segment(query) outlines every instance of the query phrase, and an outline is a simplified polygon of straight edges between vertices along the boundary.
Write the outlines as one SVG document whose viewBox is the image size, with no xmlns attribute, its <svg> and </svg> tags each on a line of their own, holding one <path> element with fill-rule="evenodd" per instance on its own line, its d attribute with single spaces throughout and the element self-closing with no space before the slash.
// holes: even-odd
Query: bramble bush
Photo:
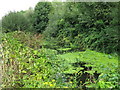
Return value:
<svg viewBox="0 0 120 90">
<path fill-rule="evenodd" d="M 36 50 L 22 44 L 20 43 L 22 42 L 18 41 L 20 39 L 13 36 L 17 32 L 12 33 L 14 32 L 6 34 L 5 33 L 2 39 L 3 43 L 4 59 L 3 57 L 4 62 L 3 69 L 4 73 L 3 74 L 3 84 L 2 86 L 7 88 L 11 87 L 20 88 L 18 87 L 29 88 L 34 88 L 39 87 L 37 88 L 48 87 L 52 87 L 55 85 L 53 84 L 52 83 L 52 79 L 55 83 L 55 77 L 56 73 L 60 73 L 61 71 L 59 65 L 59 59 L 56 57 L 55 56 L 56 51 L 44 49 L 45 48 L 38 49 Z M 45 82 L 49 82 L 49 84 L 44 84 Z M 19 33 L 19 32 L 17 33 L 18 35 Z M 23 36 L 23 33 L 22 34 Z"/>
</svg>

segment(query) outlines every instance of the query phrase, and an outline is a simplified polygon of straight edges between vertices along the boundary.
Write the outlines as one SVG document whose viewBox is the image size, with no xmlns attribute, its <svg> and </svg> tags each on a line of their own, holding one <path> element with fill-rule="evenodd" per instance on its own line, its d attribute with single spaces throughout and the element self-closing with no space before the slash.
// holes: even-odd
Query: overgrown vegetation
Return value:
<svg viewBox="0 0 120 90">
<path fill-rule="evenodd" d="M 23 38 L 24 37 L 25 38 L 27 34 L 27 39 L 29 40 L 30 35 L 19 31 L 20 32 L 15 32 L 9 33 L 4 35 L 3 40 L 2 38 L 3 42 L 4 58 L 3 57 L 4 63 L 3 67 L 4 69 L 3 86 L 8 88 L 9 87 L 13 87 L 20 88 L 18 87 L 27 88 L 43 88 L 48 87 L 52 88 L 53 87 L 58 88 L 58 87 L 62 88 L 69 87 L 75 88 L 74 87 L 84 88 L 86 87 L 103 88 L 118 88 L 118 75 L 119 77 L 118 70 L 118 58 L 112 55 L 110 55 L 104 54 L 89 50 L 87 50 L 84 52 L 75 52 L 63 54 L 59 54 L 56 50 L 43 48 L 35 50 L 36 49 L 31 48 L 24 43 L 25 42 Z M 20 35 L 17 38 L 16 35 Z M 22 35 L 26 34 L 25 35 L 25 36 Z M 34 39 L 33 42 L 35 42 Z M 36 45 L 38 44 L 33 44 Z"/>
<path fill-rule="evenodd" d="M 3 57 L 4 63 L 4 73 L 3 86 L 6 87 L 14 87 L 19 88 L 17 87 L 30 88 L 38 87 L 39 88 L 44 87 L 48 87 L 50 83 L 51 87 L 55 86 L 51 83 L 53 79 L 55 83 L 55 81 L 54 78 L 56 73 L 61 72 L 58 68 L 59 61 L 55 55 L 54 51 L 53 50 L 41 49 L 35 50 L 31 48 L 26 46 L 19 41 L 18 40 L 19 38 L 14 37 L 13 38 L 14 34 L 18 34 L 19 36 L 19 32 L 13 32 L 15 33 L 10 33 L 4 36 L 3 40 L 4 58 Z M 45 82 L 49 82 L 49 84 L 48 85 L 44 85 Z M 24 41 L 21 36 L 21 39 L 24 43 Z M 34 43 L 34 40 L 33 41 Z"/>
<path fill-rule="evenodd" d="M 119 85 L 120 77 L 119 73 L 120 71 L 118 67 L 119 62 L 118 57 L 119 48 L 118 45 L 120 38 L 118 38 L 119 34 L 118 30 L 119 26 L 118 17 L 118 11 L 119 3 L 115 2 L 116 3 L 102 2 L 69 2 L 64 3 L 62 2 L 39 2 L 34 9 L 30 9 L 25 11 L 15 12 L 11 12 L 2 18 L 2 29 L 3 35 L 1 36 L 2 40 L 2 44 L 3 50 L 2 55 L 2 59 L 4 63 L 3 66 L 3 82 L 2 87 L 5 88 L 11 88 L 9 87 L 16 88 L 78 88 L 82 89 L 95 88 L 103 88 L 120 89 Z"/>
<path fill-rule="evenodd" d="M 51 19 L 47 30 L 45 34 L 47 36 L 51 36 L 47 38 L 49 38 L 54 37 L 52 38 L 57 39 L 57 44 L 65 47 L 82 48 L 90 48 L 95 50 L 100 51 L 107 53 L 109 53 L 116 52 L 118 49 L 118 43 L 119 39 L 118 28 L 119 28 L 117 16 L 118 16 L 118 3 L 84 3 L 78 2 L 76 3 L 70 2 L 68 3 L 62 3 L 64 4 L 59 3 L 55 4 L 58 6 L 54 6 L 54 10 L 52 14 L 51 12 L 50 19 Z M 54 23 L 54 28 L 53 26 Z M 48 34 L 47 32 L 48 30 Z"/>
<path fill-rule="evenodd" d="M 29 23 L 27 19 L 27 18 L 24 17 L 22 13 L 18 12 L 10 12 L 10 13 L 2 18 L 2 24 L 3 32 L 7 32 L 19 30 L 21 31 L 26 30 L 29 28 Z"/>
</svg>

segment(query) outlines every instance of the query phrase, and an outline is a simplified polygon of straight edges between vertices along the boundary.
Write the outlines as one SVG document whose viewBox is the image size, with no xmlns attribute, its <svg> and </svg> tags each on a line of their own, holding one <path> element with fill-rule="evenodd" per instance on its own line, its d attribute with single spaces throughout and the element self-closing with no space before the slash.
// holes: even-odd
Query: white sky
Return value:
<svg viewBox="0 0 120 90">
<path fill-rule="evenodd" d="M 40 1 L 42 0 L 0 0 L 0 20 L 2 17 L 3 16 L 9 12 L 10 11 L 17 11 L 26 10 L 30 8 L 28 7 L 33 7 Z M 48 0 L 50 1 L 52 0 Z"/>
</svg>

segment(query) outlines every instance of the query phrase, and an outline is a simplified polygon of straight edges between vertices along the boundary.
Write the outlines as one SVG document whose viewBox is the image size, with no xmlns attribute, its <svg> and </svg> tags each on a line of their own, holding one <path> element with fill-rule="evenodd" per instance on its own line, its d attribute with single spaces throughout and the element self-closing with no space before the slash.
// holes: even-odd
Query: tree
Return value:
<svg viewBox="0 0 120 90">
<path fill-rule="evenodd" d="M 29 27 L 29 23 L 27 19 L 26 19 L 22 13 L 18 12 L 10 12 L 9 14 L 5 15 L 2 19 L 2 24 L 3 32 L 16 31 L 17 30 L 24 31 L 28 29 Z"/>
<path fill-rule="evenodd" d="M 50 12 L 49 23 L 49 24 L 45 32 L 46 36 L 52 37 L 57 39 L 57 43 L 62 46 L 67 47 L 75 46 L 79 47 L 80 46 L 91 49 L 108 53 L 116 52 L 118 48 L 118 44 L 119 38 L 118 30 L 119 26 L 118 21 L 118 3 L 116 2 L 112 3 L 108 2 L 86 2 L 88 3 L 82 2 L 67 2 L 64 4 L 58 3 L 54 3 L 52 4 L 54 8 L 52 12 L 51 14 Z"/>
<path fill-rule="evenodd" d="M 47 26 L 49 20 L 48 16 L 51 10 L 52 9 L 51 4 L 50 2 L 41 2 L 37 3 L 37 4 L 35 8 L 34 15 L 34 24 L 33 25 L 36 32 L 41 33 L 44 31 Z"/>
<path fill-rule="evenodd" d="M 29 29 L 26 31 L 34 32 L 33 24 L 34 22 L 34 9 L 30 7 L 30 8 L 23 13 L 23 14 L 27 20 L 29 24 Z"/>
</svg>

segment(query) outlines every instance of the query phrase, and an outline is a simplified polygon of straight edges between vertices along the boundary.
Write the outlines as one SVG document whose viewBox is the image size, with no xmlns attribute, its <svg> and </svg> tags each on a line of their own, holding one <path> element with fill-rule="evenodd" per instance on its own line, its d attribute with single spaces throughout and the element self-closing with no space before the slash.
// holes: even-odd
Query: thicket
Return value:
<svg viewBox="0 0 120 90">
<path fill-rule="evenodd" d="M 113 3 L 103 2 L 91 2 L 87 3 L 83 2 L 65 2 L 67 3 L 59 2 L 38 2 L 34 10 L 30 9 L 25 11 L 15 12 L 11 12 L 2 18 L 2 28 L 3 32 L 2 42 L 4 57 L 3 56 L 4 64 L 3 66 L 4 70 L 3 75 L 4 73 L 3 80 L 3 87 L 7 87 L 38 88 L 46 88 L 50 87 L 57 88 L 64 88 L 69 87 L 73 88 L 77 87 L 81 88 L 85 87 L 90 88 L 90 87 L 95 88 L 120 88 L 118 84 L 119 76 L 118 62 L 118 58 L 113 56 L 109 54 L 103 54 L 106 53 L 116 53 L 119 49 L 118 45 L 120 40 L 119 35 L 118 9 L 119 5 L 117 2 Z M 105 53 L 99 53 L 94 51 L 88 50 L 88 48 L 94 50 L 103 52 Z M 77 52 L 73 51 L 80 50 Z"/>
<path fill-rule="evenodd" d="M 3 69 L 3 80 L 2 87 L 7 88 L 12 88 L 10 87 L 19 88 L 39 88 L 56 87 L 56 83 L 60 83 L 55 80 L 60 78 L 60 76 L 56 76 L 57 74 L 62 72 L 61 68 L 59 66 L 59 60 L 56 56 L 56 51 L 42 48 L 40 49 L 35 50 L 34 47 L 25 46 L 27 41 L 24 41 L 23 37 L 26 38 L 26 34 L 28 38 L 27 38 L 28 42 L 30 38 L 31 41 L 31 35 L 29 33 L 25 33 L 20 31 L 18 32 L 12 32 L 3 35 L 2 40 L 3 44 L 2 42 L 4 56 L 2 59 L 4 60 Z M 16 35 L 18 35 L 21 37 L 16 37 Z M 37 42 L 33 40 L 32 40 L 33 42 Z M 38 40 L 39 41 L 41 38 Z M 33 44 L 36 45 L 38 44 Z M 23 34 L 25 35 L 22 35 Z M 34 39 L 34 36 L 33 37 Z"/>
<path fill-rule="evenodd" d="M 119 76 L 120 76 L 118 72 L 119 71 L 118 66 L 118 58 L 111 55 L 95 52 L 96 51 L 87 50 L 84 52 L 75 52 L 63 54 L 59 54 L 56 50 L 52 49 L 43 48 L 37 49 L 33 47 L 27 45 L 25 44 L 29 41 L 37 42 L 30 38 L 34 38 L 34 36 L 30 37 L 32 36 L 28 33 L 26 33 L 19 31 L 15 31 L 17 32 L 10 32 L 6 34 L 3 34 L 2 39 L 3 52 L 3 56 L 5 56 L 1 59 L 4 60 L 4 64 L 2 65 L 3 69 L 3 80 L 2 87 L 7 88 L 35 88 L 73 88 L 78 87 L 79 89 L 92 88 L 113 88 L 117 89 L 120 88 L 118 84 Z M 39 41 L 42 39 L 40 38 L 37 40 Z M 37 44 L 33 44 L 36 46 L 37 48 Z M 24 38 L 26 39 L 24 41 L 23 37 Z"/>
<path fill-rule="evenodd" d="M 94 50 L 101 51 L 106 53 L 110 53 L 117 52 L 119 47 L 118 48 L 119 35 L 118 28 L 120 27 L 118 21 L 118 16 L 119 10 L 118 12 L 119 3 L 115 2 L 91 2 L 87 3 L 83 2 L 68 2 L 64 3 L 58 2 L 38 2 L 34 10 L 30 9 L 26 11 L 20 12 L 11 12 L 7 15 L 3 17 L 2 22 L 3 32 L 13 31 L 17 30 L 21 30 L 25 31 L 25 30 L 34 32 L 35 33 L 43 33 L 46 39 L 46 40 L 50 41 L 52 47 L 54 43 L 55 46 L 67 47 L 76 49 L 81 48 L 85 48 L 83 49 L 89 48 Z"/>
<path fill-rule="evenodd" d="M 48 27 L 45 32 L 46 36 L 49 36 L 50 39 L 52 36 L 59 46 L 60 44 L 62 47 L 81 48 L 90 48 L 95 50 L 100 51 L 107 53 L 117 52 L 118 48 L 119 34 L 118 30 L 119 26 L 118 21 L 118 3 L 99 2 L 99 3 L 95 2 L 91 3 L 71 2 L 68 2 L 63 4 L 59 3 L 57 3 L 54 7 L 54 4 L 53 3 L 54 11 L 51 13 Z M 52 23 L 57 23 L 53 25 Z M 47 32 L 49 33 L 46 33 Z"/>
</svg>

